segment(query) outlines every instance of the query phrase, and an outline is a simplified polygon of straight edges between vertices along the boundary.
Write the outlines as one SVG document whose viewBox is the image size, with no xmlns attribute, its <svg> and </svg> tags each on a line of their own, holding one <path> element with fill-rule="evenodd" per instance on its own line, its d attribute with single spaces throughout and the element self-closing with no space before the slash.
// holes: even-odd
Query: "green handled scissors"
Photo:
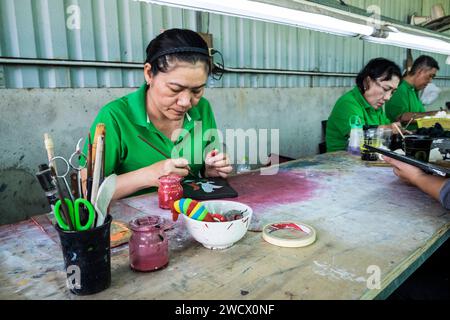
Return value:
<svg viewBox="0 0 450 320">
<path fill-rule="evenodd" d="M 72 224 L 75 228 L 76 231 L 84 231 L 90 229 L 94 225 L 95 215 L 96 215 L 95 210 L 92 204 L 88 200 L 81 198 L 77 199 L 73 202 L 65 197 L 65 202 L 69 210 L 69 214 Z M 55 213 L 55 217 L 59 225 L 63 230 L 67 231 L 71 230 L 68 224 L 64 219 L 60 208 L 61 204 L 61 200 L 58 200 L 55 205 L 54 211 Z M 80 215 L 82 208 L 81 206 L 85 206 L 88 212 L 88 220 L 84 226 L 81 223 Z"/>
</svg>

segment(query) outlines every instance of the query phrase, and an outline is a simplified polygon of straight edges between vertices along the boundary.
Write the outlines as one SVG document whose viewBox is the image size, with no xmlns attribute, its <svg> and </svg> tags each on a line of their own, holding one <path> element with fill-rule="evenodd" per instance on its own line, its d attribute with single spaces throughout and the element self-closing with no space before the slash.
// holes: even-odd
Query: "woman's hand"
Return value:
<svg viewBox="0 0 450 320">
<path fill-rule="evenodd" d="M 393 122 L 395 123 L 391 123 L 390 127 L 392 130 L 392 134 L 400 134 L 402 133 L 407 134 L 411 134 L 411 131 L 406 130 L 402 128 L 402 126 L 400 122 Z"/>
<path fill-rule="evenodd" d="M 419 168 L 416 167 L 400 161 L 390 158 L 387 156 L 382 156 L 385 161 L 393 166 L 393 170 L 395 174 L 396 175 L 403 180 L 413 185 L 417 185 L 417 181 L 422 177 L 427 175 L 426 173 Z"/>
<path fill-rule="evenodd" d="M 163 160 L 137 170 L 118 175 L 116 183 L 116 189 L 112 199 L 119 199 L 129 195 L 145 188 L 155 187 L 159 187 L 159 178 L 162 176 L 172 174 L 182 176 L 188 176 L 188 160 L 181 158 L 177 159 L 171 159 Z"/>
<path fill-rule="evenodd" d="M 440 193 L 442 189 L 447 182 L 448 178 L 437 176 L 429 175 L 420 169 L 416 167 L 394 159 L 384 156 L 384 160 L 389 163 L 394 167 L 394 172 L 398 177 L 411 184 L 417 187 L 437 200 L 440 200 Z M 444 207 L 449 208 L 449 203 L 446 201 L 443 202 Z M 449 195 L 444 195 L 445 198 Z"/>
<path fill-rule="evenodd" d="M 152 171 L 154 176 L 158 179 L 162 176 L 166 175 L 170 175 L 187 176 L 189 172 L 188 160 L 182 158 L 170 159 L 160 161 L 153 164 L 148 169 Z"/>
<path fill-rule="evenodd" d="M 223 153 L 218 153 L 217 150 L 213 150 L 206 155 L 205 162 L 205 173 L 206 177 L 219 177 L 226 178 L 230 172 L 231 173 L 233 169 L 229 162 L 228 155 Z"/>
</svg>

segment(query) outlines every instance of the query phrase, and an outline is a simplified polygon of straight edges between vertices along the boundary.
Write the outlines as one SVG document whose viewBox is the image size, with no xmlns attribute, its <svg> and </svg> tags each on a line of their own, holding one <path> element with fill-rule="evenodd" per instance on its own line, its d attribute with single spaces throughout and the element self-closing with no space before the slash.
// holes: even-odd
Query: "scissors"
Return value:
<svg viewBox="0 0 450 320">
<path fill-rule="evenodd" d="M 80 173 L 82 169 L 86 168 L 87 164 L 87 157 L 81 150 L 80 145 L 81 147 L 81 142 L 84 138 L 80 138 L 77 144 L 75 152 L 71 155 L 68 162 L 71 167 L 77 172 L 78 193 L 81 197 L 82 195 L 81 175 Z M 78 166 L 73 163 L 75 157 L 76 158 L 78 159 Z M 84 165 L 81 165 L 79 161 L 83 159 L 84 161 Z"/>
<path fill-rule="evenodd" d="M 59 170 L 61 167 L 62 166 L 58 165 L 58 171 L 56 174 L 57 178 L 62 178 L 64 182 L 66 189 L 69 195 L 72 202 L 76 201 L 72 193 L 66 178 L 69 174 L 71 166 L 67 160 L 64 157 L 60 156 L 54 156 L 50 161 L 50 165 L 56 160 L 61 160 L 66 166 L 66 171 L 62 174 L 60 174 L 60 170 Z"/>
<path fill-rule="evenodd" d="M 64 163 L 66 167 L 66 171 L 62 174 L 57 173 L 57 177 L 63 179 L 68 192 L 72 202 L 76 200 L 75 199 L 70 191 L 71 190 L 68 183 L 66 178 L 69 174 L 71 168 L 77 171 L 77 182 L 78 194 L 82 196 L 81 176 L 80 171 L 87 166 L 86 162 L 87 158 L 85 154 L 81 150 L 80 145 L 83 138 L 80 138 L 77 144 L 75 152 L 73 152 L 68 160 L 61 156 L 56 156 L 51 159 L 49 163 L 53 163 L 56 160 L 60 160 Z M 81 158 L 84 158 L 85 165 L 80 165 Z M 73 163 L 75 158 L 77 158 L 79 162 L 78 165 Z M 57 167 L 60 168 L 60 166 Z"/>
<path fill-rule="evenodd" d="M 78 198 L 74 201 L 64 198 L 65 202 L 69 210 L 69 214 L 72 224 L 75 228 L 76 231 L 84 231 L 90 229 L 94 224 L 96 214 L 93 205 L 87 200 L 83 198 Z M 66 231 L 70 231 L 70 228 L 67 222 L 63 218 L 60 207 L 61 205 L 61 200 L 58 200 L 55 205 L 54 210 L 56 219 L 59 225 L 62 229 Z M 85 225 L 82 225 L 80 215 L 83 211 L 82 206 L 86 207 L 88 214 L 88 220 Z"/>
</svg>

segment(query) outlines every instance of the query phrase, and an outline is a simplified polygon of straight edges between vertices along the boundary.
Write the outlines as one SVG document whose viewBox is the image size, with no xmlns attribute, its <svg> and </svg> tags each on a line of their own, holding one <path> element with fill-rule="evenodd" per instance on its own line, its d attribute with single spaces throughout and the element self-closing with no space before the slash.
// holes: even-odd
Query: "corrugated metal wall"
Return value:
<svg viewBox="0 0 450 320">
<path fill-rule="evenodd" d="M 279 69 L 352 73 L 357 73 L 369 59 L 380 56 L 392 59 L 402 66 L 406 56 L 406 49 L 368 43 L 357 39 L 343 37 L 302 29 L 255 21 L 148 4 L 144 2 L 127 0 L 0 0 L 0 56 L 9 57 L 143 63 L 146 44 L 163 29 L 180 27 L 213 34 L 214 47 L 223 53 L 226 66 L 233 68 Z M 65 87 L 137 87 L 143 81 L 141 69 L 133 69 L 78 67 L 63 67 L 2 65 L 0 69 L 0 83 L 7 88 L 19 88 L 38 87 L 44 88 Z M 354 78 L 342 77 L 322 77 L 275 75 L 226 74 L 221 81 L 210 81 L 209 87 L 281 87 L 326 86 L 351 86 Z M 434 0 L 345 0 L 348 4 L 364 8 L 370 5 L 378 5 L 383 15 L 406 22 L 408 15 L 415 13 L 429 16 Z M 450 76 L 449 68 L 445 64 L 445 56 L 430 54 L 437 59 L 442 67 L 439 76 Z M 450 13 L 450 0 L 442 0 L 446 14 Z M 436 80 L 437 86 L 450 86 L 450 81 Z M 77 28 L 76 17 L 79 12 L 80 29 Z M 413 56 L 417 57 L 421 53 L 413 51 Z"/>
</svg>

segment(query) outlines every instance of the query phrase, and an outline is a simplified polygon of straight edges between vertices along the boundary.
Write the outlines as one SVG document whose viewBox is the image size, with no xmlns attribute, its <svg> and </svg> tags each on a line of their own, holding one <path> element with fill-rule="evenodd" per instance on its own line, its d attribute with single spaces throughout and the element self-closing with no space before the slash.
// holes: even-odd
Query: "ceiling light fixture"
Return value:
<svg viewBox="0 0 450 320">
<path fill-rule="evenodd" d="M 409 33 L 401 32 L 394 27 L 385 25 L 380 28 L 376 28 L 369 24 L 363 24 L 351 22 L 321 14 L 311 13 L 256 1 L 244 0 L 226 0 L 222 1 L 212 0 L 137 0 L 150 3 L 200 11 L 204 11 L 213 13 L 257 20 L 298 27 L 342 36 L 359 37 L 363 40 L 380 44 L 392 45 L 400 47 L 448 55 L 450 55 L 450 42 L 431 37 L 414 35 Z"/>
<path fill-rule="evenodd" d="M 422 36 L 419 36 L 402 32 L 391 26 L 385 26 L 381 29 L 378 29 L 373 35 L 367 36 L 363 36 L 362 39 L 374 43 L 392 45 L 400 47 L 436 53 L 447 55 L 450 55 L 450 42 L 448 42 L 434 38 Z"/>
<path fill-rule="evenodd" d="M 309 29 L 344 36 L 350 36 L 355 37 L 361 35 L 371 35 L 375 29 L 372 26 L 345 21 L 335 18 L 329 16 L 301 11 L 255 1 L 241 0 L 227 0 L 223 1 L 205 0 L 139 0 L 142 1 L 162 5 L 172 6 L 199 11 L 204 11 L 218 14 L 235 16 L 242 18 L 254 19 L 263 21 Z"/>
</svg>

